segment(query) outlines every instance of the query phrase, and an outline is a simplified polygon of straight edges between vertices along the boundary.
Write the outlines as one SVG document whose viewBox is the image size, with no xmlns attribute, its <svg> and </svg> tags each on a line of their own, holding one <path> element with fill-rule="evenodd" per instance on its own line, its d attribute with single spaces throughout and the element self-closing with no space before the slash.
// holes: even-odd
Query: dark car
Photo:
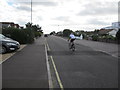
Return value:
<svg viewBox="0 0 120 90">
<path fill-rule="evenodd" d="M 48 37 L 47 33 L 46 35 L 45 33 L 44 37 Z"/>
<path fill-rule="evenodd" d="M 5 53 L 12 51 L 14 51 L 20 48 L 20 46 L 19 42 L 16 41 L 6 37 L 4 35 L 0 34 L 0 47 L 1 45 L 0 49 L 0 53 L 4 54 Z"/>
</svg>

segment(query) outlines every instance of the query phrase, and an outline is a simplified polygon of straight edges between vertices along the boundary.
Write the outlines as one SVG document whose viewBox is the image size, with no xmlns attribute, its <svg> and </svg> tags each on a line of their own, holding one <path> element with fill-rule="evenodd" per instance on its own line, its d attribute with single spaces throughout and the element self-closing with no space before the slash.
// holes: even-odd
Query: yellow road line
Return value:
<svg viewBox="0 0 120 90">
<path fill-rule="evenodd" d="M 50 56 L 52 62 L 55 72 L 57 79 L 58 82 L 61 89 L 62 90 L 64 90 L 63 87 L 62 83 L 59 76 L 57 69 L 52 56 Z M 50 49 L 46 39 L 45 38 L 46 44 L 48 51 L 50 51 Z"/>
<path fill-rule="evenodd" d="M 58 82 L 61 89 L 61 90 L 65 90 L 63 88 L 63 86 L 58 73 L 56 67 L 56 65 L 55 64 L 52 56 L 50 56 L 50 57 L 52 61 L 53 66 L 55 71 Z"/>
<path fill-rule="evenodd" d="M 48 73 L 48 78 L 49 88 L 53 88 L 53 84 L 51 74 L 50 70 L 50 66 L 48 60 L 47 48 L 46 44 L 45 46 L 46 58 L 47 69 Z"/>
<path fill-rule="evenodd" d="M 49 52 L 50 50 L 48 43 L 46 44 L 47 46 Z"/>
<path fill-rule="evenodd" d="M 48 44 L 46 38 L 45 39 L 45 43 L 47 46 L 47 50 L 50 51 L 49 45 Z"/>
</svg>

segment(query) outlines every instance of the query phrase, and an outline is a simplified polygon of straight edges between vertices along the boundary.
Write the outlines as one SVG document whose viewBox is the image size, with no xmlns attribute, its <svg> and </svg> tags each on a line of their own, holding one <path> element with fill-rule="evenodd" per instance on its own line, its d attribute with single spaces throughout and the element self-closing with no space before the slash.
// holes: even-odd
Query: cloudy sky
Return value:
<svg viewBox="0 0 120 90">
<path fill-rule="evenodd" d="M 118 21 L 118 4 L 119 0 L 32 0 L 32 23 L 34 24 L 38 24 L 43 27 L 42 28 L 44 32 L 45 33 L 49 33 L 53 31 L 57 31 L 55 32 L 61 31 L 64 29 L 70 29 L 74 31 L 76 30 L 93 31 L 93 30 L 103 28 L 101 27 L 111 26 L 112 23 Z M 31 22 L 31 0 L 0 0 L 0 22 L 12 22 L 17 23 L 22 26 L 24 26 L 27 22 Z"/>
</svg>

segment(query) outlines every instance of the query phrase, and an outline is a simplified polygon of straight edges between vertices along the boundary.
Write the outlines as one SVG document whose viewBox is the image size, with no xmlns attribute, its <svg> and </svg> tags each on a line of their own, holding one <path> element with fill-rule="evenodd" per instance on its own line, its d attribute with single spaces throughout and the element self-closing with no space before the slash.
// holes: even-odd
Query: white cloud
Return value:
<svg viewBox="0 0 120 90">
<path fill-rule="evenodd" d="M 80 11 L 81 12 L 77 15 L 107 15 L 114 14 L 114 15 L 118 13 L 118 5 L 117 7 L 118 3 L 116 2 L 106 2 L 96 1 L 94 2 L 90 2 L 85 5 L 84 4 L 84 9 Z"/>
<path fill-rule="evenodd" d="M 93 30 L 97 28 L 104 27 L 107 25 L 111 25 L 112 22 L 114 22 L 118 21 L 118 15 L 117 17 L 118 11 L 118 1 L 120 0 L 99 0 L 101 1 L 95 0 L 90 0 L 92 1 L 86 0 L 32 0 L 32 18 L 33 24 L 38 24 L 43 27 L 43 29 L 45 33 L 49 33 L 52 31 L 56 31 L 62 30 L 65 28 L 69 28 L 73 30 Z M 0 9 L 1 7 L 0 12 L 3 14 L 0 14 L 1 21 L 10 21 L 17 23 L 21 25 L 25 25 L 26 23 L 31 21 L 31 0 L 2 0 L 1 2 Z M 58 26 L 59 24 L 59 28 Z"/>
</svg>

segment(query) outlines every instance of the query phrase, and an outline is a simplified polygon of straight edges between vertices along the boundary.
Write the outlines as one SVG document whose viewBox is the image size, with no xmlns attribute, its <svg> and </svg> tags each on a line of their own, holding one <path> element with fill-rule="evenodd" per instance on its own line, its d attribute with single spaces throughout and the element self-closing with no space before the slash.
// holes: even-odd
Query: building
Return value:
<svg viewBox="0 0 120 90">
<path fill-rule="evenodd" d="M 100 29 L 120 29 L 120 22 L 116 22 L 112 23 L 112 26 L 104 27 Z"/>
<path fill-rule="evenodd" d="M 16 28 L 20 28 L 20 26 L 19 25 L 12 22 L 0 22 L 2 25 L 3 30 L 5 28 L 13 27 Z"/>
<path fill-rule="evenodd" d="M 108 34 L 114 36 L 112 37 L 116 37 L 116 35 L 118 31 L 118 29 L 113 29 L 112 31 L 108 32 Z"/>
<path fill-rule="evenodd" d="M 17 24 L 14 24 L 15 29 L 16 28 L 20 28 L 21 27 Z"/>
<path fill-rule="evenodd" d="M 120 22 L 116 22 L 112 23 L 113 30 L 114 29 L 120 29 Z"/>
<path fill-rule="evenodd" d="M 112 23 L 112 26 L 105 27 L 100 29 L 99 33 L 101 34 L 105 34 L 112 35 L 114 38 L 116 35 L 116 34 L 120 28 L 120 22 L 116 22 Z"/>
<path fill-rule="evenodd" d="M 99 35 L 109 35 L 107 34 L 113 30 L 114 29 L 100 29 L 99 31 Z"/>
</svg>

